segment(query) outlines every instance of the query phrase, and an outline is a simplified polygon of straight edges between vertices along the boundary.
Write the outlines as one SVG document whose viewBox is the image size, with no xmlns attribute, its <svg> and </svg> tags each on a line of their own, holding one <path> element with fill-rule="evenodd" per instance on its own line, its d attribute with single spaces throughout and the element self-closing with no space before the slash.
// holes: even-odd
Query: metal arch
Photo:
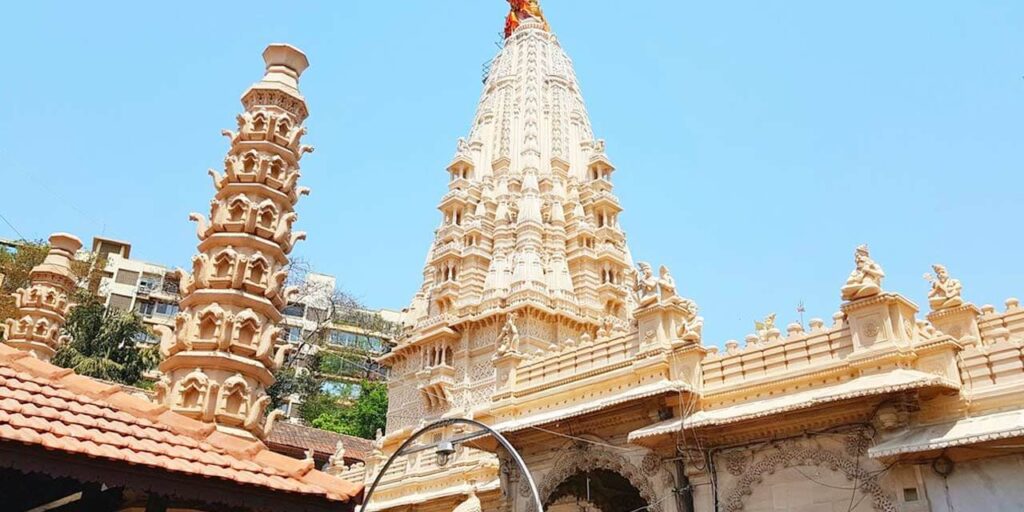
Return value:
<svg viewBox="0 0 1024 512">
<path fill-rule="evenodd" d="M 527 480 L 534 500 L 535 510 L 543 512 L 543 508 L 535 482 L 524 461 L 509 441 L 502 435 L 488 426 L 478 421 L 464 418 L 450 418 L 435 422 L 426 426 L 414 433 L 391 455 L 377 475 L 366 494 L 360 508 L 361 512 L 366 512 L 366 508 L 372 497 L 376 488 L 387 471 L 396 458 L 402 455 L 404 450 L 417 439 L 427 432 L 456 424 L 462 424 L 474 426 L 486 431 L 494 437 L 510 454 Z"/>
</svg>

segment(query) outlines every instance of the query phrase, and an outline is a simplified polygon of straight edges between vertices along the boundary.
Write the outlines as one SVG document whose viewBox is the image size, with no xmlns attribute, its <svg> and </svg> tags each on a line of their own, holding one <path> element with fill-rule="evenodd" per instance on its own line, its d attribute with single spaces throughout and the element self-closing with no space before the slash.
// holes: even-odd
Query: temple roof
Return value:
<svg viewBox="0 0 1024 512">
<path fill-rule="evenodd" d="M 771 416 L 793 411 L 807 409 L 830 403 L 856 398 L 931 387 L 958 389 L 957 385 L 943 377 L 909 369 L 896 369 L 888 372 L 858 377 L 837 385 L 814 388 L 785 395 L 750 401 L 715 409 L 701 410 L 687 417 L 670 419 L 634 431 L 629 434 L 630 442 L 653 436 L 676 433 L 684 429 L 714 427 Z"/>
<path fill-rule="evenodd" d="M 125 466 L 154 469 L 153 478 L 162 471 L 189 479 L 214 480 L 279 495 L 315 501 L 319 505 L 349 503 L 361 495 L 363 487 L 312 469 L 312 463 L 273 453 L 260 441 L 246 440 L 216 431 L 214 426 L 171 412 L 166 407 L 126 393 L 120 386 L 103 383 L 31 357 L 28 353 L 0 344 L 0 443 L 18 443 L 84 459 L 119 463 Z M 62 470 L 61 466 L 47 466 L 56 471 Z"/>
<path fill-rule="evenodd" d="M 372 452 L 372 444 L 369 440 L 282 421 L 275 424 L 270 434 L 266 440 L 267 445 L 278 453 L 286 453 L 295 456 L 304 456 L 307 450 L 312 449 L 316 457 L 325 459 L 334 454 L 338 441 L 342 442 L 345 449 L 345 460 L 365 461 L 366 457 Z"/>
<path fill-rule="evenodd" d="M 468 136 L 460 140 L 450 167 L 449 191 L 440 202 L 443 220 L 427 258 L 423 285 L 410 307 L 412 323 L 426 323 L 444 313 L 465 320 L 472 310 L 498 310 L 502 305 L 545 307 L 555 303 L 555 311 L 595 326 L 608 314 L 628 323 L 628 271 L 633 262 L 617 217 L 622 208 L 612 191 L 613 168 L 605 153 L 605 142 L 595 138 L 572 62 L 540 16 L 523 16 L 491 64 Z M 474 264 L 462 265 L 468 258 L 478 258 Z"/>
</svg>

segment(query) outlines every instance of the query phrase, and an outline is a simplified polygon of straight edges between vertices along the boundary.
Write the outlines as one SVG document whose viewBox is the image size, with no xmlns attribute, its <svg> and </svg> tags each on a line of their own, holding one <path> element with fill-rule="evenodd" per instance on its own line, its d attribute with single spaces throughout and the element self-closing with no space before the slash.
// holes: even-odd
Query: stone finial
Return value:
<svg viewBox="0 0 1024 512">
<path fill-rule="evenodd" d="M 746 346 L 754 346 L 761 342 L 762 338 L 756 334 L 747 334 L 744 339 Z"/>
<path fill-rule="evenodd" d="M 808 322 L 812 332 L 818 332 L 824 330 L 824 321 L 820 318 L 813 318 Z"/>
<path fill-rule="evenodd" d="M 832 315 L 833 323 L 833 327 L 841 327 L 844 323 L 846 315 L 840 311 L 836 312 Z"/>
<path fill-rule="evenodd" d="M 882 281 L 885 276 L 883 269 L 870 256 L 867 245 L 860 245 L 855 252 L 855 268 L 851 273 L 841 291 L 842 300 L 851 301 L 879 295 L 882 290 Z"/>
<path fill-rule="evenodd" d="M 802 325 L 794 322 L 787 325 L 787 334 L 789 338 L 794 338 L 804 334 L 804 329 Z"/>
<path fill-rule="evenodd" d="M 1011 311 L 1016 310 L 1020 308 L 1020 301 L 1016 298 L 1012 297 L 1005 300 L 1005 307 L 1007 311 Z"/>
<path fill-rule="evenodd" d="M 940 264 L 936 264 L 932 266 L 935 276 L 929 273 L 924 275 L 925 280 L 931 284 L 931 288 L 928 294 L 929 305 L 933 311 L 936 311 L 958 307 L 965 304 L 961 296 L 962 290 L 962 286 L 959 280 L 950 277 L 945 266 Z"/>
<path fill-rule="evenodd" d="M 20 289 L 13 294 L 17 310 L 16 316 L 5 321 L 6 343 L 10 346 L 27 351 L 39 359 L 49 360 L 65 340 L 60 332 L 71 306 L 71 297 L 77 285 L 72 271 L 71 264 L 82 244 L 78 237 L 65 233 L 55 233 L 49 237 L 50 248 L 42 263 L 29 271 L 29 287 Z"/>
<path fill-rule="evenodd" d="M 308 59 L 302 51 L 288 44 L 275 43 L 270 45 L 263 51 L 263 56 L 266 66 L 266 72 L 261 82 L 266 83 L 277 83 L 294 90 L 298 94 L 298 82 L 301 75 L 309 66 Z"/>
</svg>

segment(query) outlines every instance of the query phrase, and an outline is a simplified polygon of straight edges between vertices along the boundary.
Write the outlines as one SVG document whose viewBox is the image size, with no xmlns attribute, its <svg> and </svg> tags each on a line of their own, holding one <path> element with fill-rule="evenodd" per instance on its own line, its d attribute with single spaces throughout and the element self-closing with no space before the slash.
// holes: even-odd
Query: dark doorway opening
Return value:
<svg viewBox="0 0 1024 512">
<path fill-rule="evenodd" d="M 599 469 L 575 474 L 562 482 L 548 498 L 546 507 L 558 500 L 566 497 L 575 498 L 582 502 L 588 502 L 603 512 L 632 512 L 639 509 L 645 509 L 649 504 L 641 496 L 639 492 L 627 479 L 612 471 Z"/>
</svg>

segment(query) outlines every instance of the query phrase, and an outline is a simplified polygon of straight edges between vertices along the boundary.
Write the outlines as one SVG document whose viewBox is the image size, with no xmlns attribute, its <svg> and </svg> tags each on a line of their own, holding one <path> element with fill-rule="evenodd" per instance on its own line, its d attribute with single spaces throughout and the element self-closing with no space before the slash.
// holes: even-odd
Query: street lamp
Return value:
<svg viewBox="0 0 1024 512">
<path fill-rule="evenodd" d="M 437 465 L 444 467 L 449 461 L 450 457 L 454 454 L 455 450 L 453 443 L 447 440 L 445 440 L 438 443 L 435 452 L 437 459 Z"/>
<path fill-rule="evenodd" d="M 412 434 L 388 459 L 378 473 L 372 484 L 367 491 L 361 506 L 361 512 L 365 512 L 375 490 L 393 462 L 400 456 L 434 449 L 438 465 L 445 466 L 455 452 L 455 445 L 474 439 L 490 435 L 494 437 L 509 453 L 527 482 L 530 489 L 534 503 L 534 509 L 539 512 L 544 511 L 535 482 L 525 463 L 520 455 L 506 438 L 488 426 L 478 421 L 464 418 L 450 418 L 438 421 L 424 427 Z M 413 442 L 423 435 L 431 431 L 457 424 L 474 426 L 482 430 L 454 438 L 442 440 L 432 444 L 418 446 L 410 448 Z"/>
</svg>

